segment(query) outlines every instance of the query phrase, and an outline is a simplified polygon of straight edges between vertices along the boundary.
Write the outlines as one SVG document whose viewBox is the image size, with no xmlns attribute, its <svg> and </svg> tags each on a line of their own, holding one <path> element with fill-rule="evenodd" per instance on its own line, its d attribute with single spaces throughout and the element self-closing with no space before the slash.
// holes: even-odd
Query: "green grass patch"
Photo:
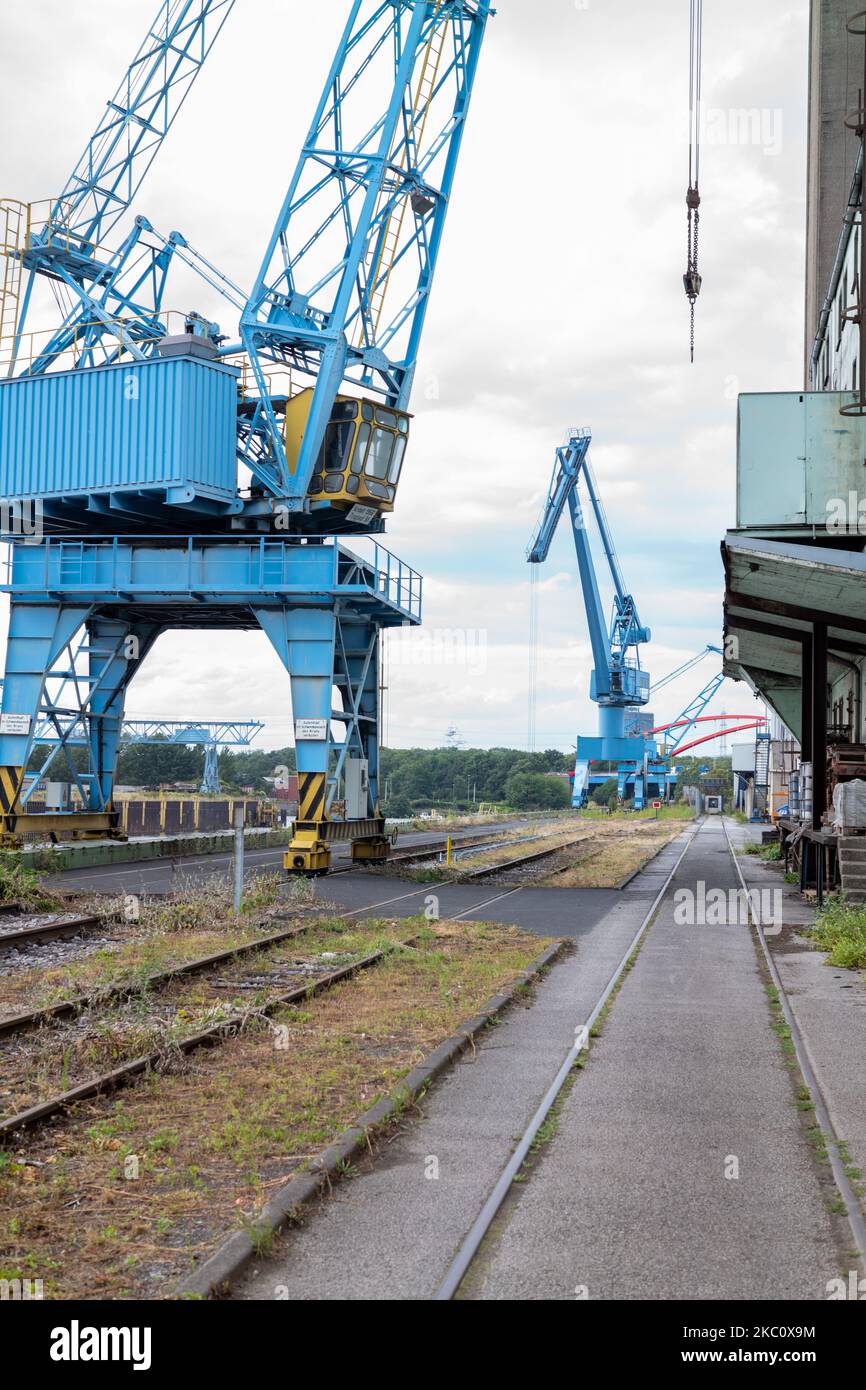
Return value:
<svg viewBox="0 0 866 1390">
<path fill-rule="evenodd" d="M 828 952 L 828 965 L 851 969 L 866 968 L 866 907 L 847 903 L 843 898 L 826 904 L 819 912 L 814 927 L 807 933 L 818 947 Z"/>
</svg>

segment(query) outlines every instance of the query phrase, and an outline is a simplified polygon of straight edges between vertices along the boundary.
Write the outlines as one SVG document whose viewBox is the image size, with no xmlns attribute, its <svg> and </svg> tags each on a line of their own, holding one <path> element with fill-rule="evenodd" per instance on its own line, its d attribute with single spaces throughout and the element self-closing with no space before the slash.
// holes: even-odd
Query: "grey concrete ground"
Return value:
<svg viewBox="0 0 866 1390">
<path fill-rule="evenodd" d="M 768 1013 L 753 941 L 748 926 L 677 926 L 673 896 L 668 897 L 564 1108 L 560 1128 L 529 1182 L 521 1188 L 474 1276 L 470 1296 L 492 1299 L 569 1299 L 580 1286 L 594 1299 L 823 1299 L 844 1263 L 840 1234 L 832 1223 Z M 720 820 L 703 823 L 674 886 L 696 889 L 698 882 L 727 890 L 739 886 Z"/>
<path fill-rule="evenodd" d="M 515 1187 L 463 1291 L 464 1296 L 499 1300 L 574 1299 L 578 1287 L 597 1299 L 824 1299 L 827 1281 L 847 1269 L 843 1227 L 831 1217 L 770 1019 L 753 941 L 748 926 L 678 926 L 669 894 L 564 1106 L 558 1130 L 525 1183 Z M 301 1228 L 286 1234 L 234 1292 L 241 1299 L 425 1299 L 434 1291 L 567 1050 L 576 1025 L 584 1021 L 682 846 L 675 844 L 604 913 L 577 935 L 575 954 L 553 970 L 530 1004 L 511 1011 L 472 1058 L 465 1059 L 425 1099 L 422 1119 L 406 1125 L 360 1175 L 336 1188 Z M 720 821 L 703 824 L 673 887 L 738 887 Z M 562 930 L 566 895 L 547 889 L 547 930 Z M 524 892 L 503 901 L 519 912 Z"/>
<path fill-rule="evenodd" d="M 234 1296 L 253 1300 L 287 1296 L 292 1299 L 429 1299 L 573 1041 L 575 1026 L 582 1024 L 634 936 L 657 890 L 607 894 L 608 911 L 580 914 L 580 890 L 525 890 L 506 900 L 523 924 L 538 927 L 542 896 L 547 932 L 576 936 L 576 952 L 555 968 L 539 988 L 534 1002 L 511 1010 L 474 1055 L 465 1059 L 424 1098 L 422 1121 L 406 1126 L 358 1177 L 339 1186 L 314 1214 L 309 1224 L 281 1238 L 273 1257 L 244 1279 Z M 669 872 L 680 849 L 672 844 L 653 865 L 652 877 Z M 498 906 L 479 915 L 504 918 Z M 439 1177 L 428 1177 L 434 1159 Z M 519 915 L 521 903 L 528 909 L 525 922 Z"/>
<path fill-rule="evenodd" d="M 749 889 L 767 890 L 781 894 L 781 933 L 768 935 L 768 941 L 786 993 L 791 1004 L 838 1137 L 848 1143 L 854 1165 L 866 1173 L 866 979 L 862 970 L 853 971 L 828 966 L 826 953 L 817 951 L 805 940 L 800 929 L 812 926 L 816 913 L 814 905 L 801 897 L 796 885 L 785 885 L 780 869 L 745 854 L 739 860 Z M 740 846 L 758 839 L 754 827 L 729 824 L 732 842 Z"/>
</svg>

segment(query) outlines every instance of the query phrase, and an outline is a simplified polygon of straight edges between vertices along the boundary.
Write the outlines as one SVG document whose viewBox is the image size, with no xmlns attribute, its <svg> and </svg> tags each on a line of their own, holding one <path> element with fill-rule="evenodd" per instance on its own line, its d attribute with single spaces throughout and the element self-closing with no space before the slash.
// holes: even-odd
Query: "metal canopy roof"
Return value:
<svg viewBox="0 0 866 1390">
<path fill-rule="evenodd" d="M 860 552 L 757 538 L 729 532 L 721 546 L 726 578 L 725 613 L 725 675 L 747 682 L 780 716 L 797 737 L 801 737 L 802 634 L 810 632 L 813 621 L 827 622 L 830 680 L 840 679 L 859 656 L 866 656 L 866 557 Z"/>
</svg>

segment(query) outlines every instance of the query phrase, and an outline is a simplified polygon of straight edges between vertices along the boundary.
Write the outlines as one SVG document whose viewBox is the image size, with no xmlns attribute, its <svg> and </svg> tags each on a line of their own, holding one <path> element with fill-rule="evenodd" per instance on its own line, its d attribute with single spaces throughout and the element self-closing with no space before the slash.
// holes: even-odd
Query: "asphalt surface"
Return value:
<svg viewBox="0 0 866 1390">
<path fill-rule="evenodd" d="M 122 862 L 104 866 L 68 870 L 41 877 L 46 886 L 75 891 L 154 893 L 170 892 L 181 880 L 194 881 L 216 876 L 224 877 L 231 869 L 232 853 L 173 857 L 167 849 L 164 857 L 155 860 Z M 249 882 L 257 873 L 282 870 L 285 845 L 245 851 L 245 880 Z M 451 832 L 455 844 L 463 839 L 527 828 L 527 821 L 518 819 L 487 826 L 473 826 Z M 443 832 L 424 832 L 400 833 L 397 849 L 402 850 L 442 843 Z M 349 845 L 337 843 L 332 849 L 332 863 L 337 868 L 349 863 Z"/>
<path fill-rule="evenodd" d="M 524 1183 L 515 1187 L 462 1292 L 465 1297 L 501 1300 L 574 1299 L 578 1289 L 597 1299 L 820 1299 L 845 1264 L 771 1022 L 755 949 L 748 927 L 677 926 L 669 893 L 562 1109 L 558 1130 Z M 533 1000 L 512 1009 L 473 1056 L 465 1058 L 424 1098 L 422 1119 L 405 1125 L 358 1177 L 338 1185 L 305 1225 L 286 1234 L 234 1291 L 241 1299 L 430 1299 L 572 1042 L 689 836 L 684 833 L 626 892 L 611 895 L 609 906 L 560 890 L 520 890 L 483 911 L 490 918 L 544 922 L 547 933 L 573 935 L 577 949 L 540 984 Z M 721 824 L 709 820 L 700 830 L 679 871 L 675 887 L 737 887 Z"/>
<path fill-rule="evenodd" d="M 419 884 L 384 875 L 359 873 L 317 880 L 316 893 L 318 901 L 332 903 L 338 912 L 350 911 L 359 917 L 409 917 L 424 913 L 428 903 L 443 918 L 467 917 L 476 920 L 492 920 L 546 935 L 576 937 L 583 934 L 604 916 L 622 895 L 614 889 L 552 889 L 499 885 L 487 878 L 472 884 Z M 556 901 L 555 927 L 551 928 L 551 904 Z M 637 900 L 647 898 L 644 892 Z"/>
</svg>

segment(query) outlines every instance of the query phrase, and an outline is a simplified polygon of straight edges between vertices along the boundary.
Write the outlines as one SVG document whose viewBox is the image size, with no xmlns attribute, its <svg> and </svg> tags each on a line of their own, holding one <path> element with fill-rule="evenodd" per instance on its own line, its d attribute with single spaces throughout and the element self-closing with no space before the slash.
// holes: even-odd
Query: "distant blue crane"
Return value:
<svg viewBox="0 0 866 1390">
<path fill-rule="evenodd" d="M 655 745 L 625 733 L 627 710 L 646 705 L 650 697 L 650 677 L 640 666 L 639 648 L 651 640 L 651 631 L 640 623 L 635 599 L 626 589 L 609 527 L 589 462 L 590 430 L 572 429 L 564 446 L 558 448 L 546 501 L 527 554 L 529 564 L 544 563 L 559 522 L 568 506 L 594 662 L 590 690 L 591 699 L 599 706 L 599 737 L 578 737 L 572 805 L 581 807 L 587 799 L 591 762 L 601 761 L 618 763 L 620 794 L 633 783 L 635 808 L 644 806 L 650 776 L 664 787 L 664 774 L 647 763 L 655 754 Z M 605 615 L 579 493 L 581 479 L 585 484 L 614 587 L 613 613 L 609 623 Z"/>
<path fill-rule="evenodd" d="M 219 794 L 221 790 L 219 767 L 219 753 L 221 748 L 237 747 L 248 748 L 253 740 L 266 726 L 258 721 L 201 721 L 126 720 L 121 727 L 121 743 L 157 746 L 173 745 L 200 746 L 204 749 L 204 764 L 201 794 Z"/>
</svg>

